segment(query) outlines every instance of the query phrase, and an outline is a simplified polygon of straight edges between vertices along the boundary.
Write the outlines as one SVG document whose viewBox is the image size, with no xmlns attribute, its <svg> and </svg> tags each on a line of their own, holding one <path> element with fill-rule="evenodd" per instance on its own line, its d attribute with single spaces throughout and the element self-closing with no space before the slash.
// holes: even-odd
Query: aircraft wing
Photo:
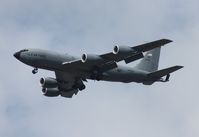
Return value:
<svg viewBox="0 0 199 137">
<path fill-rule="evenodd" d="M 73 95 L 78 93 L 79 90 L 77 88 L 77 84 L 83 84 L 83 81 L 80 79 L 74 78 L 76 77 L 72 75 L 64 72 L 58 71 L 55 72 L 56 78 L 59 84 L 58 83 L 58 87 L 61 93 L 61 96 L 69 98 L 72 98 Z"/>
<path fill-rule="evenodd" d="M 151 50 L 155 48 L 160 47 L 173 41 L 166 39 L 161 39 L 159 40 L 147 43 L 132 47 L 129 47 L 133 50 L 136 51 L 129 55 L 130 54 L 125 55 L 121 54 L 115 54 L 111 52 L 112 53 L 108 53 L 106 54 L 100 55 L 101 57 L 106 59 L 109 60 L 113 60 L 117 62 L 128 59 L 130 57 L 134 57 L 135 55 L 135 60 L 140 59 L 139 56 L 137 59 L 136 57 L 141 53 Z"/>
<path fill-rule="evenodd" d="M 164 45 L 173 41 L 166 39 L 162 39 L 155 41 L 132 47 L 120 47 L 123 48 L 124 53 L 119 53 L 117 54 L 112 52 L 100 55 L 87 55 L 87 58 L 85 54 L 85 58 L 88 60 L 83 62 L 81 59 L 69 62 L 63 62 L 62 64 L 65 69 L 77 69 L 77 68 L 84 71 L 92 71 L 92 70 L 97 68 L 99 71 L 103 72 L 117 67 L 116 61 L 117 62 L 124 60 L 127 63 L 137 60 L 143 57 L 143 52 L 145 52 L 153 49 Z"/>
</svg>

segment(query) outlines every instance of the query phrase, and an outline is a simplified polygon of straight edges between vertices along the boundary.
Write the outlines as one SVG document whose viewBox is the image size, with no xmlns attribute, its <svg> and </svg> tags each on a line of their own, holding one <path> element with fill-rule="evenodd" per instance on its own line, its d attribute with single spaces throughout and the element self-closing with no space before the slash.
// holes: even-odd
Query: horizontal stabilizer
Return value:
<svg viewBox="0 0 199 137">
<path fill-rule="evenodd" d="M 156 78 L 160 78 L 169 74 L 182 68 L 184 67 L 182 66 L 174 66 L 169 68 L 168 68 L 156 71 L 148 74 L 149 77 Z"/>
</svg>

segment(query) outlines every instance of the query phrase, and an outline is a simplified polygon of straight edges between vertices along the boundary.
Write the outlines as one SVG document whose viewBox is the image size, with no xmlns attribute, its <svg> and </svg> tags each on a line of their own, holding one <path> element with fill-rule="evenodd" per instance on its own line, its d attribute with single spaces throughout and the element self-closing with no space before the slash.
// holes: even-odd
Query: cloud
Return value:
<svg viewBox="0 0 199 137">
<path fill-rule="evenodd" d="M 129 0 L 107 1 L 92 0 L 82 1 L 78 0 L 68 1 L 61 0 L 39 1 L 13 0 L 12 3 L 9 1 L 0 1 L 0 56 L 1 60 L 0 83 L 0 136 L 32 136 L 36 137 L 45 136 L 69 136 L 73 137 L 84 136 L 88 137 L 91 136 L 133 136 L 154 137 L 158 136 L 167 137 L 185 136 L 196 137 L 199 135 L 197 128 L 199 126 L 197 117 L 198 111 L 197 72 L 198 65 L 197 59 L 199 28 L 199 20 L 197 14 L 199 2 L 195 0 L 187 1 L 181 0 L 171 1 L 146 0 L 136 1 Z M 170 38 L 175 41 L 162 49 L 160 68 L 164 68 L 176 64 L 185 65 L 184 69 L 173 74 L 169 83 L 157 83 L 151 86 L 146 86 L 134 83 L 128 84 L 90 81 L 86 83 L 87 89 L 81 92 L 72 99 L 60 98 L 48 98 L 41 95 L 41 89 L 39 86 L 39 77 L 48 76 L 54 77 L 54 73 L 40 70 L 38 75 L 31 75 L 32 68 L 21 63 L 12 56 L 14 52 L 24 48 L 39 48 L 52 50 L 62 52 L 67 52 L 80 57 L 83 52 L 90 53 L 100 53 L 109 52 L 114 44 L 130 45 L 131 46 L 158 39 L 163 37 Z"/>
</svg>

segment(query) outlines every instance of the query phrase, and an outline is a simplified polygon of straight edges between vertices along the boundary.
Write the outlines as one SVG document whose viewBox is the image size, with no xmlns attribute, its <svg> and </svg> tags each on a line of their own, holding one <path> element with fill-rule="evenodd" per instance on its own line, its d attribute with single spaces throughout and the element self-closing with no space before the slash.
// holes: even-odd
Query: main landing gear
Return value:
<svg viewBox="0 0 199 137">
<path fill-rule="evenodd" d="M 34 74 L 38 73 L 38 68 L 34 68 L 32 71 L 33 75 Z"/>
<path fill-rule="evenodd" d="M 77 88 L 81 91 L 85 89 L 87 87 L 83 84 L 81 85 Z"/>
<path fill-rule="evenodd" d="M 102 77 L 102 75 L 99 71 L 95 70 L 94 70 L 90 76 L 91 79 L 94 80 L 100 81 Z"/>
</svg>

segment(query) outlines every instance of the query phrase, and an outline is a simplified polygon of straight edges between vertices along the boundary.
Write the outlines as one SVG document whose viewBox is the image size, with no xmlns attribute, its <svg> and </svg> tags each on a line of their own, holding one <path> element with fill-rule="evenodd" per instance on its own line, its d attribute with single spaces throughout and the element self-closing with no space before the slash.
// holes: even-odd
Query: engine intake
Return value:
<svg viewBox="0 0 199 137">
<path fill-rule="evenodd" d="M 41 78 L 40 81 L 41 86 L 45 88 L 54 88 L 58 86 L 57 80 L 53 78 L 47 77 L 49 78 Z"/>
<path fill-rule="evenodd" d="M 51 97 L 55 97 L 60 95 L 60 92 L 58 88 L 43 88 L 42 91 L 44 96 Z"/>
<path fill-rule="evenodd" d="M 91 54 L 83 54 L 81 59 L 83 63 L 87 62 L 88 63 L 96 63 L 96 64 L 103 61 L 103 60 L 99 55 Z"/>
<path fill-rule="evenodd" d="M 114 54 L 118 54 L 122 55 L 126 54 L 124 55 L 129 54 L 133 54 L 131 53 L 135 52 L 131 47 L 127 46 L 114 46 L 113 51 Z"/>
</svg>

